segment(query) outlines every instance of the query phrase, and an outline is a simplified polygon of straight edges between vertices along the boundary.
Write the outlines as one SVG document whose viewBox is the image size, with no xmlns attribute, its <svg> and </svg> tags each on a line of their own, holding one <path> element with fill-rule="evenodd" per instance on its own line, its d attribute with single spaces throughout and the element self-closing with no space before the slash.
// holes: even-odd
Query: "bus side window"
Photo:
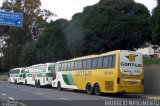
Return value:
<svg viewBox="0 0 160 106">
<path fill-rule="evenodd" d="M 62 64 L 58 64 L 58 71 L 61 71 L 62 69 Z"/>
<path fill-rule="evenodd" d="M 100 58 L 97 58 L 97 68 L 102 68 L 102 62 L 103 58 L 102 57 L 98 57 Z"/>
<path fill-rule="evenodd" d="M 87 69 L 87 60 L 83 60 L 83 69 Z"/>
<path fill-rule="evenodd" d="M 61 70 L 62 71 L 64 71 L 64 63 L 62 63 Z"/>
<path fill-rule="evenodd" d="M 78 68 L 78 61 L 75 61 L 75 70 L 79 69 Z"/>
<path fill-rule="evenodd" d="M 65 70 L 68 71 L 68 62 L 66 62 L 65 65 Z"/>
<path fill-rule="evenodd" d="M 81 60 L 79 61 L 78 62 L 78 69 L 82 69 L 82 60 Z"/>
<path fill-rule="evenodd" d="M 95 57 L 92 61 L 92 69 L 98 68 L 97 67 L 97 61 Z"/>
<path fill-rule="evenodd" d="M 111 68 L 112 66 L 112 56 L 107 57 L 109 58 L 109 63 L 108 67 Z"/>
<path fill-rule="evenodd" d="M 62 63 L 61 66 L 61 71 L 65 70 L 64 69 L 64 63 Z"/>
<path fill-rule="evenodd" d="M 71 68 L 71 62 L 67 62 L 69 63 L 66 65 L 68 65 L 67 70 L 70 70 Z"/>
<path fill-rule="evenodd" d="M 108 56 L 107 56 L 103 58 L 103 66 L 104 68 L 108 68 L 109 66 L 109 60 Z"/>
<path fill-rule="evenodd" d="M 65 68 L 65 63 L 62 63 L 62 69 L 64 72 Z"/>
<path fill-rule="evenodd" d="M 91 69 L 92 65 L 92 59 L 87 59 L 87 67 L 85 68 L 90 69 Z"/>
<path fill-rule="evenodd" d="M 113 55 L 112 58 L 112 68 L 116 67 L 115 66 L 115 55 Z"/>
<path fill-rule="evenodd" d="M 71 70 L 74 70 L 74 65 L 75 67 L 74 62 L 75 64 L 74 60 L 72 63 L 71 61 Z"/>
<path fill-rule="evenodd" d="M 67 62 L 65 62 L 64 65 L 63 70 L 66 71 L 67 71 Z"/>
</svg>

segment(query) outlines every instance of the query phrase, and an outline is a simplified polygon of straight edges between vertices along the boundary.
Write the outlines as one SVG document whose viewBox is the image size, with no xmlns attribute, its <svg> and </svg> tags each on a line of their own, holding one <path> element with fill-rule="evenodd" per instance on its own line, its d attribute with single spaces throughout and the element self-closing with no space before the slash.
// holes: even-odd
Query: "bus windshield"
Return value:
<svg viewBox="0 0 160 106">
<path fill-rule="evenodd" d="M 20 69 L 12 69 L 14 70 L 10 70 L 10 74 L 19 74 L 20 73 Z"/>
</svg>

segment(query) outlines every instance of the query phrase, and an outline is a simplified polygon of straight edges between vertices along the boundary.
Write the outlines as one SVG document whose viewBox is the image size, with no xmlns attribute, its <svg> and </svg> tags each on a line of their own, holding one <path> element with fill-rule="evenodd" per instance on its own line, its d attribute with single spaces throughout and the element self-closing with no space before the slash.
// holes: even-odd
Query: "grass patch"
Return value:
<svg viewBox="0 0 160 106">
<path fill-rule="evenodd" d="M 8 75 L 10 73 L 6 72 L 0 72 L 0 75 Z"/>
<path fill-rule="evenodd" d="M 145 64 L 160 64 L 160 58 L 145 58 L 143 59 L 144 63 Z"/>
</svg>

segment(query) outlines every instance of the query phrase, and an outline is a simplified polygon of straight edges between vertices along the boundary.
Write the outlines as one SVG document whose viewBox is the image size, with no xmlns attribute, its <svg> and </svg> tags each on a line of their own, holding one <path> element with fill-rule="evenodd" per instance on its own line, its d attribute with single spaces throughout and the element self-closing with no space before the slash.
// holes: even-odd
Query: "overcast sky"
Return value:
<svg viewBox="0 0 160 106">
<path fill-rule="evenodd" d="M 88 5 L 92 5 L 97 3 L 100 1 L 98 0 L 41 0 L 42 4 L 42 7 L 49 10 L 58 15 L 57 19 L 58 18 L 63 18 L 68 19 L 70 20 L 73 14 L 77 13 L 78 12 L 82 12 L 83 8 Z M 143 4 L 151 11 L 156 5 L 156 0 L 135 0 L 135 1 Z M 0 4 L 1 4 L 3 0 L 0 0 Z"/>
<path fill-rule="evenodd" d="M 45 8 L 51 10 L 52 12 L 57 14 L 59 16 L 56 18 L 62 18 L 71 19 L 72 15 L 78 12 L 82 12 L 83 8 L 88 5 L 92 5 L 97 3 L 100 1 L 98 0 L 41 0 L 43 8 Z M 143 4 L 151 11 L 156 5 L 156 0 L 135 0 L 135 1 Z"/>
</svg>

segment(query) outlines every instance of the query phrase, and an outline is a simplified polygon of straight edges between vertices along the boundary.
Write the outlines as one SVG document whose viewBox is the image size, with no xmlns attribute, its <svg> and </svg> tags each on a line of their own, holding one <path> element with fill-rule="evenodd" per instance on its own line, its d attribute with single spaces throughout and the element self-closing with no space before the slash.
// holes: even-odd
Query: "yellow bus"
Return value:
<svg viewBox="0 0 160 106">
<path fill-rule="evenodd" d="M 144 87 L 143 82 L 144 78 L 143 73 L 143 59 L 141 54 L 133 51 L 121 50 L 115 50 L 117 51 L 113 51 L 97 55 L 92 55 L 81 57 L 76 58 L 69 60 L 64 61 L 60 61 L 56 63 L 54 72 L 53 73 L 52 83 L 52 87 L 56 87 L 60 90 L 63 88 L 75 89 L 80 90 L 85 90 L 87 94 L 92 94 L 99 95 L 102 93 L 113 93 L 117 94 L 130 93 L 143 93 Z"/>
</svg>

